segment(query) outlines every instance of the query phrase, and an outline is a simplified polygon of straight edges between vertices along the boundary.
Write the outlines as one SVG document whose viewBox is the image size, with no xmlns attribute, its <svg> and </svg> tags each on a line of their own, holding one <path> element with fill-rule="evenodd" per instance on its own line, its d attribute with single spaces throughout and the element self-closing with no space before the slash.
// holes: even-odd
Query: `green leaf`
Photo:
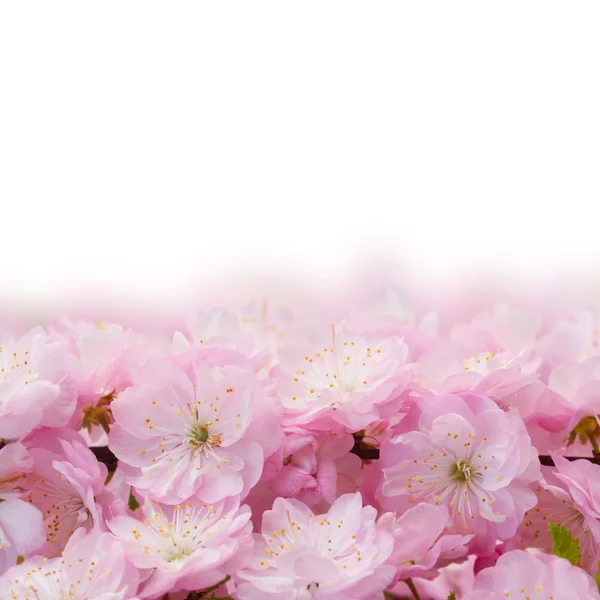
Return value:
<svg viewBox="0 0 600 600">
<path fill-rule="evenodd" d="M 457 600 L 456 593 L 453 591 L 451 591 L 447 599 L 448 600 Z"/>
<path fill-rule="evenodd" d="M 135 511 L 136 510 L 140 507 L 140 504 L 136 498 L 133 494 L 133 488 L 130 488 L 130 493 L 128 501 L 128 508 Z"/>
<path fill-rule="evenodd" d="M 598 562 L 598 571 L 595 577 L 595 580 L 600 592 L 600 562 Z"/>
<path fill-rule="evenodd" d="M 576 565 L 581 561 L 581 554 L 578 539 L 574 539 L 570 531 L 565 526 L 554 523 L 549 523 L 550 530 L 553 542 L 553 553 L 557 556 L 567 559 L 571 564 Z"/>
</svg>

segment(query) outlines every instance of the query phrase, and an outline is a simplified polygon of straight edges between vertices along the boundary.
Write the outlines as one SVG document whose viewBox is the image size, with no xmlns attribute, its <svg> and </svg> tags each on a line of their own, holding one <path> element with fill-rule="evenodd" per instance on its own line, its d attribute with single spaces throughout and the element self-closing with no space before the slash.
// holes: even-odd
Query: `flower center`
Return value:
<svg viewBox="0 0 600 600">
<path fill-rule="evenodd" d="M 591 444 L 594 455 L 600 454 L 600 450 L 596 437 L 600 432 L 596 416 L 590 415 L 582 418 L 572 431 L 570 432 L 567 443 L 567 446 L 573 445 L 578 437 L 580 443 L 584 444 L 589 440 Z"/>
<path fill-rule="evenodd" d="M 209 433 L 207 427 L 203 425 L 198 422 L 196 422 L 192 428 L 192 430 L 190 433 L 190 445 L 197 447 L 207 442 L 209 437 Z"/>
<path fill-rule="evenodd" d="M 169 563 L 181 560 L 193 554 L 193 549 L 184 546 L 175 542 L 174 541 L 172 547 L 167 550 L 165 558 Z"/>
<path fill-rule="evenodd" d="M 451 480 L 456 481 L 460 483 L 464 483 L 469 481 L 473 475 L 471 468 L 466 461 L 460 459 L 451 465 L 449 477 Z"/>
</svg>

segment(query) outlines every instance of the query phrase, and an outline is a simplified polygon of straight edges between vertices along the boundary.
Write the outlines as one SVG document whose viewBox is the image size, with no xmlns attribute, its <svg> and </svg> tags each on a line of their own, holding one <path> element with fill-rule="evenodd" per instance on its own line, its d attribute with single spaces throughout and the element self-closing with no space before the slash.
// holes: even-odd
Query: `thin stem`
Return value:
<svg viewBox="0 0 600 600">
<path fill-rule="evenodd" d="M 387 590 L 383 590 L 385 591 L 383 592 L 385 600 L 411 600 L 410 598 L 403 596 L 399 596 Z"/>
<path fill-rule="evenodd" d="M 104 483 L 104 485 L 108 485 L 110 482 L 116 471 L 112 470 L 114 471 L 109 471 Z"/>
<path fill-rule="evenodd" d="M 414 598 L 414 600 L 421 600 L 420 596 L 418 592 L 412 579 L 408 578 L 409 579 L 403 580 L 411 592 Z"/>
<path fill-rule="evenodd" d="M 207 597 L 209 593 L 213 592 L 219 588 L 221 586 L 227 583 L 231 578 L 230 576 L 226 576 L 225 578 L 212 586 L 209 587 L 202 590 L 200 597 L 202 598 Z"/>
</svg>

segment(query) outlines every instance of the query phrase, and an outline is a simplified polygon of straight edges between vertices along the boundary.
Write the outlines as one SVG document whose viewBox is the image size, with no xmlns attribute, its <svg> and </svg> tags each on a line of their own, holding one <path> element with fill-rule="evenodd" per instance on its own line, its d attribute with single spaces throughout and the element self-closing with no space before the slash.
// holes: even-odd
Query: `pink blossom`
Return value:
<svg viewBox="0 0 600 600">
<path fill-rule="evenodd" d="M 384 478 L 379 499 L 385 507 L 403 511 L 416 501 L 424 501 L 449 507 L 454 529 L 458 532 L 477 534 L 470 544 L 470 549 L 484 554 L 492 552 L 496 539 L 507 539 L 513 536 L 525 512 L 536 504 L 536 496 L 528 486 L 540 477 L 538 458 L 523 423 L 517 416 L 503 412 L 495 403 L 483 396 L 468 394 L 446 395 L 420 399 L 407 418 L 399 425 L 406 432 L 383 444 L 381 451 L 381 463 Z"/>
<path fill-rule="evenodd" d="M 147 351 L 148 341 L 132 331 L 116 324 L 93 323 L 86 321 L 72 322 L 66 319 L 55 322 L 56 337 L 78 358 L 77 367 L 80 374 L 79 391 L 80 396 L 101 396 L 105 394 L 119 392 L 129 384 L 129 369 L 131 365 L 142 360 Z"/>
<path fill-rule="evenodd" d="M 567 560 L 555 556 L 540 554 L 535 555 L 522 550 L 513 550 L 501 556 L 495 566 L 483 570 L 476 575 L 472 591 L 464 597 L 464 600 L 505 600 L 505 598 L 548 598 L 576 600 L 596 600 L 600 598 L 597 585 L 593 579 L 583 570 L 570 564 Z"/>
<path fill-rule="evenodd" d="M 433 600 L 447 600 L 453 591 L 456 598 L 462 600 L 472 589 L 474 578 L 474 565 L 477 556 L 473 555 L 463 562 L 453 563 L 441 568 L 438 575 L 434 579 L 430 580 L 419 578 L 412 580 L 422 599 Z M 393 593 L 400 596 L 410 598 L 412 594 L 404 582 L 399 582 L 392 590 Z"/>
<path fill-rule="evenodd" d="M 409 509 L 399 517 L 392 513 L 385 513 L 379 520 L 379 525 L 387 529 L 394 536 L 394 549 L 387 561 L 397 569 L 396 579 L 406 579 L 416 577 L 434 576 L 436 568 L 451 561 L 465 557 L 467 553 L 467 544 L 474 535 L 444 534 L 449 522 L 449 514 L 446 506 L 435 506 L 425 503 L 421 503 Z"/>
<path fill-rule="evenodd" d="M 538 341 L 537 348 L 543 354 L 549 357 L 553 364 L 573 362 L 582 362 L 587 358 L 600 353 L 600 316 L 597 308 L 593 307 L 578 313 L 571 319 L 558 322 Z"/>
<path fill-rule="evenodd" d="M 124 474 L 118 464 L 115 470 L 111 475 L 106 487 L 110 489 L 120 500 L 124 505 L 128 504 L 132 489 L 130 485 L 126 482 Z M 128 507 L 125 513 L 133 514 Z"/>
<path fill-rule="evenodd" d="M 202 589 L 216 584 L 245 565 L 252 551 L 250 512 L 247 506 L 240 507 L 238 497 L 229 497 L 213 506 L 193 501 L 174 506 L 161 505 L 155 502 L 145 502 L 142 508 L 143 520 L 138 520 L 130 516 L 120 516 L 108 522 L 109 529 L 119 538 L 128 557 L 144 574 L 140 598 L 155 598 L 167 592 Z"/>
<path fill-rule="evenodd" d="M 297 339 L 279 348 L 280 364 L 271 373 L 277 384 L 277 390 L 284 407 L 284 425 L 308 427 L 314 429 L 328 429 L 342 426 L 351 431 L 356 431 L 396 412 L 401 402 L 401 394 L 408 384 L 412 373 L 412 366 L 404 364 L 409 350 L 404 342 L 395 338 L 381 339 L 356 335 L 343 324 L 328 331 L 315 331 L 306 339 Z"/>
<path fill-rule="evenodd" d="M 353 322 L 360 323 L 362 328 L 377 326 L 397 326 L 401 324 L 408 328 L 414 326 L 417 320 L 416 310 L 413 300 L 406 291 L 395 285 L 386 285 L 377 289 L 355 307 L 350 307 L 350 314 Z"/>
<path fill-rule="evenodd" d="M 492 554 L 477 556 L 473 566 L 475 574 L 484 569 L 495 565 L 499 557 L 509 551 L 519 548 L 518 539 L 518 533 L 515 537 L 505 542 L 501 542 L 497 543 Z"/>
<path fill-rule="evenodd" d="M 22 480 L 26 472 L 30 470 L 33 464 L 33 460 L 23 445 L 18 442 L 13 442 L 0 449 L 0 500 L 4 500 L 20 498 L 23 493 Z"/>
<path fill-rule="evenodd" d="M 582 558 L 579 566 L 586 569 L 594 576 L 597 572 L 598 562 L 600 558 L 600 492 L 599 487 L 600 467 L 586 460 L 569 461 L 554 454 L 555 470 L 546 467 L 543 472 L 544 477 L 537 487 L 538 502 L 535 508 L 528 511 L 519 530 L 523 545 L 538 547 L 548 552 L 552 552 L 552 540 L 548 523 L 553 522 L 566 526 L 579 542 Z"/>
<path fill-rule="evenodd" d="M 592 407 L 598 391 L 597 386 L 600 379 L 600 356 L 594 356 L 579 362 L 574 362 L 562 363 L 556 366 L 550 373 L 548 379 L 548 384 L 550 389 L 565 398 L 571 406 L 577 408 L 589 406 L 593 411 Z"/>
<path fill-rule="evenodd" d="M 468 391 L 485 396 L 495 401 L 502 410 L 513 412 L 523 419 L 531 436 L 540 441 L 542 450 L 549 448 L 557 449 L 563 446 L 564 429 L 572 413 L 564 399 L 550 390 L 540 378 L 542 374 L 542 360 L 529 348 L 523 348 L 518 354 L 505 350 L 467 353 L 465 347 L 456 343 L 439 340 L 421 355 L 417 369 L 416 382 L 412 384 L 413 395 L 425 396 L 443 393 L 457 393 Z M 562 432 L 557 436 L 556 431 Z"/>
<path fill-rule="evenodd" d="M 356 454 L 350 453 L 354 444 L 354 438 L 348 435 L 335 435 L 329 434 L 318 437 L 318 449 L 316 455 L 318 461 L 322 462 L 327 458 L 334 461 L 337 475 L 336 480 L 336 495 L 340 496 L 344 494 L 356 492 L 360 486 L 363 480 L 362 461 Z"/>
<path fill-rule="evenodd" d="M 166 359 L 152 361 L 133 375 L 133 386 L 122 392 L 112 404 L 112 411 L 116 422 L 110 433 L 110 447 L 120 460 L 123 473 L 130 484 L 163 502 L 178 503 L 196 495 L 208 502 L 216 502 L 228 496 L 245 496 L 261 475 L 266 449 L 279 442 L 282 435 L 270 402 L 265 398 L 253 370 L 236 366 L 211 367 L 200 353 L 192 360 L 192 372 L 190 376 L 180 367 Z"/>
<path fill-rule="evenodd" d="M 243 345 L 240 327 L 240 318 L 234 313 L 225 309 L 214 307 L 198 316 L 188 327 L 187 336 L 180 332 L 176 332 L 173 339 L 173 351 L 177 353 L 186 352 L 193 347 L 219 347 L 237 349 Z"/>
<path fill-rule="evenodd" d="M 470 323 L 458 323 L 452 329 L 450 336 L 451 340 L 460 343 L 468 349 L 478 351 L 484 348 L 490 351 L 507 350 L 514 353 L 518 353 L 525 347 L 534 348 L 542 323 L 541 317 L 537 313 L 524 310 L 511 306 L 507 303 L 499 303 L 490 308 L 486 308 L 476 315 Z"/>
<path fill-rule="evenodd" d="M 596 520 L 600 519 L 600 466 L 586 460 L 578 460 L 571 462 L 560 456 L 553 455 L 553 459 L 556 466 L 556 476 L 563 484 L 579 507 Z M 594 528 L 595 533 L 600 534 L 600 528 Z"/>
<path fill-rule="evenodd" d="M 77 406 L 70 423 L 73 428 L 87 427 L 90 441 L 96 445 L 107 445 L 102 424 L 106 430 L 111 420 L 109 405 L 112 398 L 121 391 L 130 385 L 130 370 L 136 366 L 142 364 L 156 352 L 155 346 L 150 340 L 119 325 L 98 323 L 83 320 L 75 322 L 64 318 L 55 320 L 52 330 L 55 336 L 74 356 L 79 381 Z"/>
<path fill-rule="evenodd" d="M 36 436 L 35 442 L 30 442 L 29 452 L 33 460 L 32 470 L 25 476 L 23 484 L 29 501 L 43 513 L 47 539 L 42 551 L 45 556 L 57 556 L 62 551 L 73 532 L 82 526 L 87 530 L 95 528 L 104 529 L 104 519 L 124 512 L 124 503 L 108 488 L 104 484 L 108 473 L 105 465 L 98 462 L 93 453 L 87 448 L 78 433 L 68 430 L 47 430 Z"/>
<path fill-rule="evenodd" d="M 568 440 L 570 423 L 577 423 L 575 416 L 575 409 L 565 398 L 545 386 L 536 402 L 534 412 L 526 418 L 526 424 L 532 440 L 541 453 L 547 453 L 551 451 L 563 450 Z"/>
<path fill-rule="evenodd" d="M 257 537 L 254 555 L 248 568 L 238 574 L 242 582 L 236 592 L 240 600 L 331 598 L 342 599 L 374 598 L 391 582 L 395 569 L 385 563 L 392 551 L 393 541 L 391 534 L 375 522 L 376 510 L 372 507 L 362 507 L 360 493 L 342 495 L 333 504 L 326 514 L 316 515 L 304 504 L 296 500 L 276 499 L 272 509 L 263 514 L 262 535 Z"/>
<path fill-rule="evenodd" d="M 281 470 L 278 476 L 270 482 L 274 492 L 278 495 L 285 497 L 295 497 L 312 508 L 323 501 L 329 504 L 333 502 L 339 493 L 337 489 L 338 472 L 337 461 L 344 461 L 349 463 L 347 468 L 351 469 L 353 483 L 359 486 L 361 461 L 359 457 L 349 453 L 354 443 L 353 437 L 349 434 L 332 437 L 325 434 L 316 439 L 311 436 L 289 436 L 283 450 L 284 457 Z"/>
<path fill-rule="evenodd" d="M 16 340 L 9 336 L 2 336 L 0 342 L 0 438 L 9 439 L 17 439 L 39 426 L 58 427 L 67 424 L 75 408 L 76 398 L 76 385 L 71 360 L 60 346 L 38 327 Z"/>
<path fill-rule="evenodd" d="M 435 394 L 468 391 L 484 395 L 493 400 L 504 410 L 514 407 L 522 418 L 533 414 L 544 387 L 538 380 L 541 361 L 530 349 L 524 348 L 518 353 L 502 350 L 498 352 L 488 351 L 467 353 L 464 347 L 456 344 L 441 342 L 433 346 L 420 357 L 417 375 L 419 386 Z"/>
<path fill-rule="evenodd" d="M 325 433 L 318 436 L 305 432 L 289 434 L 284 444 L 265 466 L 265 472 L 261 480 L 250 493 L 247 500 L 253 510 L 253 522 L 259 527 L 262 513 L 271 507 L 276 497 L 296 498 L 314 510 L 324 512 L 335 499 L 340 495 L 357 491 L 362 481 L 362 461 L 357 455 L 350 453 L 355 439 L 349 434 L 330 435 Z"/>
<path fill-rule="evenodd" d="M 563 447 L 568 443 L 585 444 L 587 435 L 592 434 L 596 435 L 600 426 L 600 373 L 600 355 L 596 355 L 581 362 L 573 362 L 557 365 L 549 375 L 548 384 L 551 391 L 556 397 L 554 406 L 548 407 L 538 417 L 538 421 L 551 431 L 559 431 L 557 436 L 562 442 Z M 580 454 L 591 453 L 591 445 L 574 451 Z M 577 434 L 582 433 L 581 437 L 573 435 L 571 441 L 567 438 L 577 427 Z M 583 419 L 590 422 L 582 430 L 579 426 Z M 550 426 L 545 425 L 550 421 Z"/>
<path fill-rule="evenodd" d="M 376 292 L 367 284 L 311 301 L 300 294 L 294 300 L 303 309 L 294 317 L 259 300 L 242 309 L 221 306 L 196 315 L 146 315 L 139 308 L 120 325 L 96 323 L 96 318 L 54 321 L 48 332 L 37 327 L 18 340 L 0 334 L 0 598 L 96 600 L 184 600 L 191 594 L 251 600 L 381 600 L 390 596 L 409 597 L 416 588 L 423 600 L 499 598 L 600 598 L 588 575 L 595 576 L 600 558 L 600 466 L 588 461 L 566 461 L 564 454 L 590 455 L 600 444 L 600 312 L 590 308 L 566 320 L 539 304 L 544 317 L 500 303 L 486 309 L 475 292 L 414 300 L 393 286 Z M 582 557 L 576 568 L 553 556 L 549 522 L 564 524 L 579 541 Z M 118 460 L 117 470 L 111 474 L 88 447 L 107 444 Z M 538 453 L 551 455 L 557 467 L 541 467 Z M 11 332 L 29 331 L 17 322 Z"/>
<path fill-rule="evenodd" d="M 72 600 L 127 600 L 135 598 L 138 585 L 138 572 L 128 561 L 120 544 L 111 534 L 98 531 L 87 532 L 83 529 L 78 529 L 71 537 L 60 558 L 50 559 L 36 557 L 10 569 L 0 579 L 0 596 L 7 600 L 17 598 L 35 598 L 39 600 L 54 600 L 58 598 L 68 598 Z"/>
<path fill-rule="evenodd" d="M 41 547 L 45 541 L 45 533 L 42 514 L 37 508 L 24 501 L 14 499 L 0 503 L 0 575 L 15 564 L 18 556 L 28 556 Z"/>
<path fill-rule="evenodd" d="M 378 289 L 355 308 L 350 309 L 348 320 L 362 332 L 371 335 L 383 337 L 401 337 L 407 343 L 411 360 L 416 360 L 422 351 L 432 345 L 439 333 L 439 319 L 437 311 L 426 312 L 415 306 L 414 302 L 405 291 L 395 286 L 388 285 Z"/>
<path fill-rule="evenodd" d="M 222 308 L 215 307 L 197 316 L 196 320 L 188 325 L 187 336 L 177 331 L 173 340 L 173 351 L 177 353 L 185 352 L 194 347 L 217 347 L 233 349 L 249 357 L 257 372 L 271 367 L 275 361 L 277 345 L 287 336 L 294 316 L 286 309 L 270 309 L 266 300 L 262 301 L 255 300 L 236 313 Z"/>
</svg>

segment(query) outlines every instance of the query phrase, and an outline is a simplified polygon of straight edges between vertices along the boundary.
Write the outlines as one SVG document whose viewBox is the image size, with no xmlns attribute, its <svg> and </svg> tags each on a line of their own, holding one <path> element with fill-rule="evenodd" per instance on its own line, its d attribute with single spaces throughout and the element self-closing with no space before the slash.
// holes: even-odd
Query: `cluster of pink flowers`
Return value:
<svg viewBox="0 0 600 600">
<path fill-rule="evenodd" d="M 61 317 L 27 332 L 13 325 L 0 330 L 0 598 L 51 600 L 186 599 L 415 600 L 600 599 L 600 360 L 600 318 L 592 308 L 554 318 L 505 304 L 483 307 L 460 319 L 421 310 L 392 287 L 367 300 L 349 302 L 346 310 L 324 308 L 321 314 L 300 314 L 254 302 L 238 311 L 214 307 L 183 321 L 107 324 Z"/>
</svg>

